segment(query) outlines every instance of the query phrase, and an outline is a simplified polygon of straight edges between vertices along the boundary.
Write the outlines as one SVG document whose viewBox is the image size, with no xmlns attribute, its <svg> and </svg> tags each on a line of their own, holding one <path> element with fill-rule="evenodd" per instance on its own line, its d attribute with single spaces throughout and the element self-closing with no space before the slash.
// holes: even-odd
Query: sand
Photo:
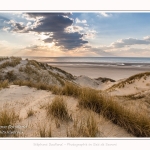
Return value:
<svg viewBox="0 0 150 150">
<path fill-rule="evenodd" d="M 16 114 L 18 114 L 18 120 L 15 125 L 19 125 L 26 126 L 26 129 L 22 129 L 23 133 L 20 137 L 40 137 L 40 128 L 43 127 L 48 131 L 50 127 L 52 132 L 52 137 L 66 137 L 69 129 L 75 131 L 73 126 L 77 119 L 78 124 L 82 121 L 87 119 L 92 114 L 98 126 L 99 132 L 97 133 L 97 137 L 134 137 L 122 128 L 114 124 L 102 116 L 88 110 L 83 109 L 78 107 L 78 99 L 73 97 L 63 96 L 64 100 L 67 104 L 69 114 L 72 118 L 72 121 L 66 122 L 62 122 L 57 119 L 53 117 L 48 118 L 46 111 L 46 106 L 54 100 L 57 95 L 52 94 L 52 93 L 45 90 L 39 90 L 25 86 L 10 85 L 9 87 L 4 89 L 0 89 L 0 109 L 4 108 L 8 110 L 13 109 L 15 110 Z M 109 88 L 114 84 L 116 84 L 124 80 L 132 75 L 143 72 L 149 71 L 149 68 L 143 67 L 145 68 L 126 66 L 105 66 L 85 64 L 76 64 L 72 65 L 68 64 L 54 65 L 51 66 L 56 66 L 76 76 L 75 80 L 71 81 L 81 86 L 87 86 L 96 89 L 105 90 Z M 132 102 L 132 106 L 136 109 L 144 103 L 145 110 L 147 114 L 150 114 L 149 107 L 150 109 L 149 95 L 147 94 L 150 90 L 150 75 L 146 76 L 146 79 L 144 75 L 141 79 L 135 79 L 134 82 L 125 84 L 123 87 L 117 87 L 107 93 L 116 96 L 122 96 L 134 94 L 139 94 L 136 96 L 141 97 L 141 94 L 145 94 L 147 97 L 147 100 L 133 99 L 129 104 L 125 96 L 121 101 L 120 98 L 117 99 L 119 103 L 126 104 L 126 106 L 130 106 Z M 12 68 L 8 67 L 1 71 L 9 71 L 14 70 L 17 76 L 21 76 L 22 75 L 18 68 L 28 63 L 24 60 L 18 65 Z M 116 82 L 107 81 L 105 83 L 100 80 L 93 79 L 99 77 L 105 77 L 117 80 Z M 59 72 L 56 68 L 50 71 L 57 74 Z M 33 112 L 33 115 L 29 116 L 28 113 L 31 108 Z M 40 69 L 40 73 L 44 74 L 45 70 Z M 67 78 L 62 71 L 60 75 Z M 134 103 L 139 100 L 138 105 Z M 143 111 L 143 107 L 139 110 Z"/>
<path fill-rule="evenodd" d="M 14 126 L 18 126 L 22 127 L 16 132 L 20 132 L 22 133 L 18 136 L 25 137 L 40 137 L 39 131 L 41 127 L 43 127 L 47 129 L 51 126 L 52 137 L 66 137 L 67 131 L 68 130 L 75 132 L 73 126 L 73 122 L 71 121 L 67 123 L 68 122 L 62 122 L 52 117 L 49 118 L 46 114 L 46 107 L 48 103 L 51 103 L 56 95 L 54 95 L 50 92 L 42 90 L 36 90 L 35 88 L 31 88 L 24 86 L 11 85 L 9 88 L 4 89 L 0 90 L 0 107 L 1 109 L 6 108 L 4 109 L 10 109 L 14 108 L 15 112 L 19 115 L 19 119 L 15 124 Z M 89 115 L 93 115 L 97 123 L 99 131 L 97 137 L 134 137 L 122 128 L 114 124 L 109 120 L 105 119 L 104 117 L 93 112 L 89 110 L 81 109 L 80 110 L 77 104 L 78 104 L 78 100 L 72 97 L 63 96 L 63 98 L 67 105 L 69 112 L 69 113 L 72 117 L 73 120 L 78 120 L 77 125 L 81 120 L 84 121 Z M 28 116 L 27 112 L 31 108 L 33 111 L 33 116 Z"/>
<path fill-rule="evenodd" d="M 75 64 L 71 65 L 67 64 L 51 64 L 49 65 L 55 66 L 72 74 L 76 76 L 84 75 L 89 77 L 92 78 L 105 77 L 110 78 L 116 80 L 118 80 L 130 77 L 130 76 L 143 72 L 149 71 L 150 69 L 149 67 L 141 67 L 125 66 L 108 66 L 92 65 L 88 65 L 79 64 L 81 65 Z"/>
</svg>

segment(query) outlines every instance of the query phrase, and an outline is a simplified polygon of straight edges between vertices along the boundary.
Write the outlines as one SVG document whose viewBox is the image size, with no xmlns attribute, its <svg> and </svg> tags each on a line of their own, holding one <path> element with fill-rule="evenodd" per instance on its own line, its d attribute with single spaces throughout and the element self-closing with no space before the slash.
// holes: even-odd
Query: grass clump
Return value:
<svg viewBox="0 0 150 150">
<path fill-rule="evenodd" d="M 51 126 L 47 127 L 49 128 L 47 130 L 45 125 L 40 125 L 39 129 L 38 130 L 40 137 L 52 137 L 52 135 Z"/>
<path fill-rule="evenodd" d="M 79 93 L 80 95 L 80 91 L 79 87 L 78 87 L 75 85 L 67 82 L 65 85 L 66 86 L 60 87 L 52 85 L 48 85 L 44 83 L 38 82 L 40 83 L 35 83 L 31 81 L 21 80 L 15 80 L 13 83 L 13 84 L 21 86 L 24 86 L 33 87 L 39 90 L 43 90 L 52 91 L 53 94 L 61 95 L 65 95 L 70 96 L 78 97 Z"/>
<path fill-rule="evenodd" d="M 4 109 L 5 110 L 1 110 L 0 113 L 0 136 L 2 137 L 11 136 L 10 132 L 14 131 L 15 130 L 14 126 L 14 122 L 15 123 L 17 119 L 17 115 L 16 115 L 14 110 L 10 110 L 12 111 L 8 110 Z M 11 126 L 12 128 L 9 127 Z"/>
<path fill-rule="evenodd" d="M 113 85 L 113 86 L 107 89 L 106 91 L 112 91 L 116 88 L 123 88 L 126 84 L 130 84 L 134 83 L 136 79 L 138 80 L 142 78 L 144 78 L 146 81 L 147 76 L 150 76 L 150 72 L 143 72 L 145 73 L 140 73 L 132 76 L 128 78 L 125 80 Z"/>
<path fill-rule="evenodd" d="M 39 74 L 38 71 L 37 71 L 30 66 L 28 65 L 27 64 L 23 71 L 28 74 L 30 74 L 28 75 L 34 74 L 38 75 Z"/>
<path fill-rule="evenodd" d="M 9 84 L 9 81 L 7 80 L 3 80 L 5 81 L 0 81 L 0 89 L 5 88 L 7 88 Z"/>
<path fill-rule="evenodd" d="M 69 80 L 74 80 L 74 76 L 71 74 L 59 68 L 50 66 L 50 68 L 62 73 L 65 74 L 66 78 Z"/>
<path fill-rule="evenodd" d="M 30 108 L 27 110 L 27 114 L 29 118 L 30 117 L 34 115 L 34 112 L 32 108 Z"/>
<path fill-rule="evenodd" d="M 110 96 L 106 94 L 102 93 L 96 94 L 96 92 L 89 90 L 90 91 L 82 91 L 86 93 L 82 94 L 79 100 L 79 106 L 81 106 L 87 109 L 89 109 L 93 110 L 98 113 L 103 115 L 105 117 L 110 120 L 114 123 L 122 127 L 128 131 L 130 133 L 138 137 L 150 137 L 150 121 L 149 117 L 144 115 L 141 113 L 140 112 L 137 116 L 137 113 L 124 107 L 118 103 Z"/>
<path fill-rule="evenodd" d="M 65 95 L 69 96 L 78 97 L 80 94 L 80 89 L 77 85 L 67 82 L 66 82 L 64 87 L 62 89 L 62 94 Z"/>
<path fill-rule="evenodd" d="M 87 88 L 82 88 L 81 91 L 81 95 L 80 93 L 78 104 L 79 102 L 79 106 L 81 106 L 85 108 L 90 109 L 98 113 L 102 112 L 101 111 L 102 103 L 102 101 L 100 101 L 100 97 L 97 91 L 93 89 Z"/>
<path fill-rule="evenodd" d="M 52 91 L 53 94 L 59 94 L 59 96 L 62 92 L 62 89 L 56 86 L 50 85 L 48 85 L 44 83 L 38 82 L 40 83 L 35 83 L 31 81 L 29 81 L 23 80 L 25 81 L 21 80 L 15 80 L 13 83 L 13 84 L 21 86 L 26 86 L 35 88 L 39 90 L 43 90 Z"/>
<path fill-rule="evenodd" d="M 43 126 L 44 127 L 40 127 L 39 130 L 40 137 L 46 137 L 46 128 Z"/>
<path fill-rule="evenodd" d="M 133 112 L 135 111 L 128 109 L 124 109 L 126 108 L 122 106 L 117 103 L 118 102 L 113 101 L 113 99 L 109 99 L 109 100 L 105 102 L 107 102 L 107 106 L 105 110 L 104 111 L 104 116 L 111 120 L 112 120 L 112 122 L 122 127 L 128 131 L 130 133 L 138 137 L 150 137 L 150 121 L 149 117 L 144 114 L 140 113 L 139 112 L 137 116 L 137 112 Z"/>
<path fill-rule="evenodd" d="M 28 61 L 27 65 L 31 65 L 38 69 L 39 71 L 41 69 L 37 61 L 33 60 L 28 60 Z"/>
<path fill-rule="evenodd" d="M 26 86 L 35 88 L 39 90 L 50 90 L 51 88 L 51 86 L 49 86 L 43 83 L 35 83 L 31 81 L 29 81 L 23 80 L 25 81 L 21 80 L 15 80 L 13 83 L 13 84 L 21 86 Z"/>
<path fill-rule="evenodd" d="M 64 102 L 63 97 L 58 96 L 56 97 L 55 97 L 52 103 L 47 106 L 47 114 L 48 116 L 52 115 L 57 118 L 63 121 L 64 120 L 66 121 L 70 119 L 70 117 L 68 111 L 67 104 Z"/>
<path fill-rule="evenodd" d="M 63 85 L 64 85 L 64 81 L 61 79 L 64 77 L 62 77 L 58 74 L 53 73 L 52 71 L 48 71 L 50 75 L 52 75 L 55 79 L 56 77 L 57 82 L 58 80 L 60 84 Z"/>
<path fill-rule="evenodd" d="M 0 65 L 0 69 L 2 69 L 8 67 L 14 67 L 18 65 L 19 63 L 20 65 L 21 58 L 17 57 L 10 57 L 10 61 L 6 61 Z"/>
<path fill-rule="evenodd" d="M 5 76 L 5 79 L 9 80 L 10 82 L 15 80 L 17 78 L 16 75 L 15 76 L 13 69 L 12 71 L 8 71 Z"/>
<path fill-rule="evenodd" d="M 79 121 L 80 120 L 75 119 L 74 122 L 73 126 L 72 128 L 67 130 L 67 137 L 97 137 L 97 136 L 99 132 L 96 120 L 95 119 L 92 114 L 91 116 L 90 114 L 87 119 Z"/>
<path fill-rule="evenodd" d="M 0 61 L 6 60 L 10 58 L 7 57 L 0 57 Z"/>
</svg>

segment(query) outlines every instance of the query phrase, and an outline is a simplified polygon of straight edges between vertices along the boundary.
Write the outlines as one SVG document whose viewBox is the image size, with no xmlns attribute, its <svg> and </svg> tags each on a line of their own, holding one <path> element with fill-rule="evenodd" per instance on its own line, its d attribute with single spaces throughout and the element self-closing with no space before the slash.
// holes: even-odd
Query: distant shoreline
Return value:
<svg viewBox="0 0 150 150">
<path fill-rule="evenodd" d="M 149 67 L 150 69 L 150 63 L 111 63 L 107 62 L 109 63 L 103 62 L 105 63 L 101 62 L 102 63 L 94 62 L 44 62 L 47 63 L 50 65 L 52 64 L 53 65 L 63 65 L 61 66 L 65 65 L 63 66 L 72 65 L 87 65 L 91 66 L 89 65 L 98 66 L 130 66 L 133 67 L 131 66 L 136 67 Z"/>
<path fill-rule="evenodd" d="M 127 78 L 138 73 L 146 72 L 150 71 L 150 67 L 146 66 L 142 67 L 137 67 L 129 65 L 119 66 L 113 65 L 115 66 L 105 65 L 100 65 L 96 63 L 97 64 L 81 63 L 48 63 L 48 64 L 66 71 L 67 72 L 72 74 L 73 75 L 78 76 L 83 75 L 87 76 L 91 78 L 105 77 L 110 78 L 115 80 L 119 80 L 122 79 Z"/>
<path fill-rule="evenodd" d="M 149 72 L 150 70 L 150 63 L 146 63 L 136 62 L 133 63 L 129 62 L 107 62 L 85 62 L 85 58 L 83 61 L 79 59 L 79 61 L 78 62 L 74 62 L 78 60 L 75 59 L 75 61 L 71 57 L 68 61 L 68 57 L 64 62 L 62 58 L 58 58 L 58 60 L 53 60 L 52 57 L 47 58 L 42 58 L 36 59 L 36 57 L 32 58 L 32 59 L 33 59 L 39 62 L 47 63 L 47 64 L 52 66 L 57 67 L 75 76 L 80 76 L 82 75 L 87 76 L 91 78 L 97 78 L 99 77 L 110 78 L 114 80 L 118 80 L 127 78 L 133 75 L 144 72 Z M 31 59 L 31 58 L 29 58 L 27 59 Z M 48 58 L 52 58 L 50 59 Z M 52 61 L 50 60 L 52 59 Z"/>
</svg>

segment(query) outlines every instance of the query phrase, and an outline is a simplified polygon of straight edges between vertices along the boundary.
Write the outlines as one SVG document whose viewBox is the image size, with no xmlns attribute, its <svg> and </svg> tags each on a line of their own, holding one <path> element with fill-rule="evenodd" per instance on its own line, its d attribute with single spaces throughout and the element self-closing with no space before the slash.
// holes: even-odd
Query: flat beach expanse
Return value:
<svg viewBox="0 0 150 150">
<path fill-rule="evenodd" d="M 91 78 L 105 77 L 110 78 L 115 80 L 119 80 L 122 79 L 127 78 L 138 73 L 150 71 L 150 69 L 149 65 L 140 67 L 140 64 L 135 66 L 131 65 L 119 66 L 114 65 L 110 66 L 112 65 L 106 66 L 108 65 L 94 64 L 76 63 L 72 64 L 68 63 L 50 63 L 48 64 L 59 68 L 66 71 L 67 72 L 72 74 L 73 75 L 78 76 L 83 75 L 87 76 Z"/>
</svg>

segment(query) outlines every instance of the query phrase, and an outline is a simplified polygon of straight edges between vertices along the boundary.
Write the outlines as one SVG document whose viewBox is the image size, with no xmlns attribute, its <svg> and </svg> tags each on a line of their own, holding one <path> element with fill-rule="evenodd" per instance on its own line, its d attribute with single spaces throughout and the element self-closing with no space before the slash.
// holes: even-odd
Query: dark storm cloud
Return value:
<svg viewBox="0 0 150 150">
<path fill-rule="evenodd" d="M 61 16 L 54 16 L 56 15 L 52 16 L 51 15 L 47 17 L 42 19 L 38 22 L 39 26 L 38 24 L 34 29 L 33 27 L 33 31 L 38 32 L 59 32 L 64 30 L 64 28 L 65 28 L 72 25 L 73 21 L 74 20 L 72 20 L 69 18 L 68 18 Z"/>
<path fill-rule="evenodd" d="M 43 17 L 41 18 L 47 18 L 51 16 L 68 16 L 68 17 L 72 14 L 70 13 L 25 13 L 24 16 L 28 19 L 35 19 Z"/>
<path fill-rule="evenodd" d="M 53 38 L 47 38 L 43 41 L 46 43 L 50 43 L 54 41 Z"/>
<path fill-rule="evenodd" d="M 39 32 L 39 33 L 42 32 L 55 32 L 64 31 L 65 28 L 71 25 L 72 25 L 73 21 L 72 19 L 68 17 L 71 14 L 67 13 L 26 13 L 27 17 L 30 18 L 35 18 L 36 20 L 33 25 L 33 27 L 32 31 Z M 39 17 L 40 19 L 37 18 Z"/>
<path fill-rule="evenodd" d="M 24 31 L 25 30 L 25 26 L 19 23 L 15 23 L 14 26 L 13 32 L 14 31 Z"/>
<path fill-rule="evenodd" d="M 54 16 L 62 15 L 63 16 L 69 16 L 72 14 L 70 13 L 25 13 L 25 17 L 26 16 L 29 18 L 36 18 L 41 17 Z"/>
<path fill-rule="evenodd" d="M 85 41 L 82 39 L 83 35 L 77 32 L 71 33 L 61 32 L 58 32 L 54 33 L 53 37 L 55 40 L 56 43 L 57 41 L 56 46 L 64 46 L 64 48 L 69 49 L 73 49 L 81 46 L 86 43 L 88 43 L 88 41 Z M 46 39 L 44 41 L 49 43 L 50 42 L 53 40 L 50 38 Z"/>
<path fill-rule="evenodd" d="M 44 39 L 45 44 L 46 43 L 50 43 L 54 41 L 56 46 L 61 46 L 65 49 L 70 50 L 81 46 L 86 43 L 88 43 L 88 41 L 83 40 L 83 34 L 82 34 L 78 32 L 72 32 L 70 33 L 65 31 L 65 29 L 73 24 L 73 19 L 68 17 L 72 14 L 68 13 L 27 13 L 25 14 L 28 19 L 34 18 L 35 19 L 30 27 L 26 27 L 22 24 L 18 23 L 13 24 L 14 28 L 13 31 L 20 32 L 30 32 L 30 31 L 38 33 L 45 33 L 45 35 L 52 33 L 47 39 Z"/>
<path fill-rule="evenodd" d="M 7 22 L 8 26 L 11 28 L 11 31 L 21 33 L 25 33 L 29 32 L 28 27 L 21 22 L 16 22 L 12 20 L 8 21 L 10 22 Z"/>
</svg>

